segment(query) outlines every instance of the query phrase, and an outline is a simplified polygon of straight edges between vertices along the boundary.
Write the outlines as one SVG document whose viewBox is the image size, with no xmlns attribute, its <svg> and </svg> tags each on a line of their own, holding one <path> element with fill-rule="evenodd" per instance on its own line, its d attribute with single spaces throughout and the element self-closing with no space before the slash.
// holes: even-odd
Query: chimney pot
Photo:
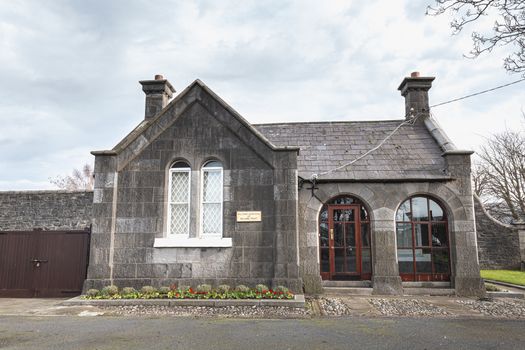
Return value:
<svg viewBox="0 0 525 350">
<path fill-rule="evenodd" d="M 173 96 L 175 90 L 168 80 L 166 80 L 162 75 L 158 74 L 154 76 L 154 80 L 149 80 L 139 81 L 146 96 L 145 107 L 145 118 L 147 119 L 152 117 L 159 113 L 163 108 L 165 108 L 169 101 Z"/>
<path fill-rule="evenodd" d="M 432 77 L 421 77 L 419 72 L 412 72 L 411 75 L 403 80 L 398 88 L 405 99 L 405 116 L 408 120 L 412 115 L 418 116 L 421 121 L 421 116 L 428 115 L 430 110 L 429 103 L 428 92 L 432 85 L 432 81 L 436 78 Z"/>
</svg>

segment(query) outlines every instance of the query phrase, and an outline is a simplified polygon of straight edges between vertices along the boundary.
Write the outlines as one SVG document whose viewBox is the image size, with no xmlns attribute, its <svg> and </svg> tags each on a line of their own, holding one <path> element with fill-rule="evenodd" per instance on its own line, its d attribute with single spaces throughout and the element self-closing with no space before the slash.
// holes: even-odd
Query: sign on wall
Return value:
<svg viewBox="0 0 525 350">
<path fill-rule="evenodd" d="M 262 211 L 237 211 L 236 221 L 239 222 L 260 222 L 262 217 L 261 212 Z"/>
</svg>

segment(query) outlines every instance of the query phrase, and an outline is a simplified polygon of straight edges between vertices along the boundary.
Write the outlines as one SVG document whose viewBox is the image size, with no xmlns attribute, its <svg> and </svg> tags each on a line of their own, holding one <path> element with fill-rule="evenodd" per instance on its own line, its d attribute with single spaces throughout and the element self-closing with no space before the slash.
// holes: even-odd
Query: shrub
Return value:
<svg viewBox="0 0 525 350">
<path fill-rule="evenodd" d="M 87 289 L 86 296 L 93 298 L 96 297 L 100 294 L 100 291 L 97 289 L 89 289 L 88 291 Z"/>
<path fill-rule="evenodd" d="M 196 291 L 202 293 L 207 293 L 211 292 L 212 288 L 212 286 L 208 284 L 202 284 L 197 286 Z"/>
<path fill-rule="evenodd" d="M 269 289 L 266 285 L 262 284 L 257 284 L 255 288 L 258 291 L 256 292 L 260 292 L 260 293 L 268 291 Z"/>
<path fill-rule="evenodd" d="M 125 295 L 136 294 L 137 292 L 138 291 L 134 288 L 132 287 L 124 287 L 121 291 L 121 295 Z"/>
<path fill-rule="evenodd" d="M 149 294 L 153 294 L 157 292 L 157 291 L 154 287 L 150 286 L 143 286 L 141 289 L 141 293 L 146 295 Z"/>
<path fill-rule="evenodd" d="M 281 292 L 285 294 L 289 292 L 289 289 L 287 287 L 280 285 L 278 286 L 273 290 L 277 292 Z"/>
<path fill-rule="evenodd" d="M 107 286 L 102 289 L 101 292 L 102 295 L 112 296 L 117 295 L 119 291 L 118 287 L 114 285 L 109 285 L 111 286 Z"/>
<path fill-rule="evenodd" d="M 184 285 L 180 285 L 178 289 L 183 292 L 185 292 L 189 290 L 190 288 L 190 286 Z"/>
<path fill-rule="evenodd" d="M 168 287 L 160 287 L 158 290 L 160 294 L 168 294 L 170 292 L 170 288 Z"/>
<path fill-rule="evenodd" d="M 230 286 L 228 285 L 222 284 L 217 287 L 217 291 L 220 293 L 228 293 L 230 290 Z"/>
<path fill-rule="evenodd" d="M 238 292 L 246 293 L 250 291 L 250 287 L 249 289 L 247 286 L 240 284 L 242 285 L 237 285 L 235 289 Z"/>
</svg>

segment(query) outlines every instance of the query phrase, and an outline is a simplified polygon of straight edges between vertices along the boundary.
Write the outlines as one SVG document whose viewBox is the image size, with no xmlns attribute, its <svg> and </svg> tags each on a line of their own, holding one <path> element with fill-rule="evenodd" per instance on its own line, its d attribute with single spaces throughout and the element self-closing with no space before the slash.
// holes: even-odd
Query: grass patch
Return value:
<svg viewBox="0 0 525 350">
<path fill-rule="evenodd" d="M 482 278 L 496 281 L 505 282 L 513 284 L 525 286 L 525 272 L 512 270 L 481 270 L 481 276 Z"/>
</svg>

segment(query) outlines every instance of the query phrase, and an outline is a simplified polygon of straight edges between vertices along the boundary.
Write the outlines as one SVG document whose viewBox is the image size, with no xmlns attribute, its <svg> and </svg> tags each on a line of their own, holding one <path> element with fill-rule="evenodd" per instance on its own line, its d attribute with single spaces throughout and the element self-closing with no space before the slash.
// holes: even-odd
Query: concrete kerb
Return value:
<svg viewBox="0 0 525 350">
<path fill-rule="evenodd" d="M 217 307 L 240 306 L 261 306 L 276 307 L 305 308 L 305 299 L 304 295 L 295 295 L 293 300 L 271 299 L 229 299 L 225 300 L 219 299 L 99 299 L 95 300 L 91 299 L 84 299 L 77 297 L 63 301 L 58 305 L 63 306 L 167 306 L 171 307 L 180 306 L 196 306 Z"/>
</svg>

